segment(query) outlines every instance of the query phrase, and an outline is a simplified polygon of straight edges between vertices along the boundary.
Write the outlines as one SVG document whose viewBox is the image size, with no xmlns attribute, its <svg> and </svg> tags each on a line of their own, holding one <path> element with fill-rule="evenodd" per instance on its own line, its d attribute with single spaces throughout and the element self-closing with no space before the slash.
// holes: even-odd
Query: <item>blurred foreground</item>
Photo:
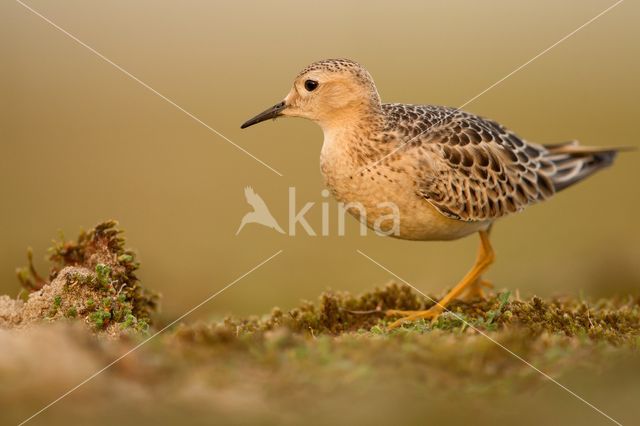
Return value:
<svg viewBox="0 0 640 426">
<path fill-rule="evenodd" d="M 605 418 L 500 347 L 450 315 L 444 315 L 436 324 L 416 323 L 388 333 L 380 316 L 354 317 L 343 308 L 366 308 L 390 302 L 404 307 L 419 302 L 419 298 L 395 284 L 357 298 L 324 294 L 319 305 L 306 304 L 286 314 L 278 310 L 263 318 L 230 319 L 216 323 L 183 324 L 150 341 L 31 421 L 35 424 L 165 424 L 179 421 L 183 424 L 313 424 L 359 424 L 420 423 L 445 421 L 449 424 L 512 422 L 520 424 L 608 424 Z M 640 319 L 639 300 L 617 304 L 605 301 L 592 305 L 576 301 L 506 301 L 494 298 L 480 304 L 457 304 L 454 309 L 474 326 L 626 425 L 637 419 L 640 373 L 639 339 Z M 0 330 L 0 373 L 1 424 L 17 424 L 147 338 L 145 334 L 126 334 L 117 339 L 101 337 L 75 320 L 65 320 L 52 324 Z"/>
<path fill-rule="evenodd" d="M 31 292 L 18 300 L 0 295 L 0 424 L 18 424 L 123 355 L 120 360 L 29 422 L 33 424 L 153 424 L 158 423 L 209 424 L 213 421 L 228 424 L 376 424 L 433 422 L 491 424 L 504 421 L 525 424 L 553 423 L 607 424 L 607 418 L 544 376 L 543 371 L 621 423 L 631 423 L 639 414 L 636 402 L 640 394 L 640 298 L 631 296 L 594 302 L 564 298 L 545 300 L 535 297 L 525 299 L 503 292 L 468 302 L 457 301 L 434 322 L 417 321 L 389 332 L 385 309 L 423 310 L 434 303 L 407 288 L 393 283 L 355 297 L 347 293 L 324 292 L 317 303 L 306 302 L 286 312 L 275 307 L 268 316 L 179 324 L 154 337 L 163 324 L 154 324 L 157 297 L 139 284 L 134 272 L 139 266 L 113 222 L 105 222 L 80 235 L 77 241 L 57 242 L 49 253 L 54 266 L 45 280 L 32 266 L 18 271 L 21 283 Z"/>
</svg>

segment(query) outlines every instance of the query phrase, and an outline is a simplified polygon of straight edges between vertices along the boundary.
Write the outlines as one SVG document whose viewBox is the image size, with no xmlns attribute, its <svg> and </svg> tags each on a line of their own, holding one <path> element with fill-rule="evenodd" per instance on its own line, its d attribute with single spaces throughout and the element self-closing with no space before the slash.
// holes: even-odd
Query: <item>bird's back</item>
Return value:
<svg viewBox="0 0 640 426">
<path fill-rule="evenodd" d="M 615 154 L 615 150 L 581 147 L 576 142 L 545 146 L 528 142 L 496 122 L 452 108 L 428 105 L 382 104 L 385 117 L 384 133 L 381 141 L 392 141 L 399 153 L 418 158 L 416 174 L 419 194 L 450 218 L 468 221 L 491 220 L 521 210 L 530 204 L 547 199 L 556 192 L 574 184 L 611 163 Z"/>
</svg>

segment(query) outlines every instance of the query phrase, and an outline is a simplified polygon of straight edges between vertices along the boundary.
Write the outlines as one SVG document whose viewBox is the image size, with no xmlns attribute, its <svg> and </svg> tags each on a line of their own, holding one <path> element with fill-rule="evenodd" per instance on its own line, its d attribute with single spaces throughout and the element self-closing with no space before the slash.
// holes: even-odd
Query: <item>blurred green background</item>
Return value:
<svg viewBox="0 0 640 426">
<path fill-rule="evenodd" d="M 68 238 L 104 219 L 117 218 L 126 230 L 129 244 L 138 250 L 143 265 L 140 275 L 146 285 L 163 293 L 163 315 L 174 318 L 282 248 L 284 253 L 194 313 L 193 317 L 267 312 L 275 305 L 288 309 L 303 298 L 314 299 L 326 287 L 357 292 L 388 282 L 389 275 L 355 252 L 360 249 L 424 291 L 436 292 L 455 283 L 473 263 L 477 242 L 475 237 L 448 243 L 409 242 L 374 236 L 359 237 L 357 221 L 349 217 L 346 237 L 287 236 L 253 224 L 235 236 L 240 220 L 249 209 L 242 190 L 250 184 L 265 200 L 282 225 L 286 224 L 288 187 L 297 187 L 298 202 L 317 201 L 307 218 L 319 231 L 322 180 L 317 163 L 323 135 L 311 122 L 288 119 L 240 131 L 241 122 L 283 98 L 298 71 L 312 61 L 330 57 L 349 57 L 362 63 L 372 72 L 384 101 L 459 106 L 609 6 L 613 1 L 531 2 L 490 1 L 300 2 L 34 1 L 28 4 L 285 175 L 276 175 L 13 1 L 0 3 L 0 201 L 0 293 L 18 294 L 14 268 L 25 263 L 25 247 L 34 246 L 38 268 L 45 272 L 44 250 L 61 229 Z M 579 293 L 591 296 L 636 292 L 640 289 L 639 153 L 625 153 L 612 168 L 522 214 L 504 219 L 494 228 L 493 241 L 499 258 L 488 276 L 497 285 L 530 294 Z M 639 145 L 637 135 L 640 58 L 639 4 L 627 1 L 464 108 L 499 121 L 529 140 L 547 144 L 577 138 L 584 144 L 604 146 Z"/>
</svg>

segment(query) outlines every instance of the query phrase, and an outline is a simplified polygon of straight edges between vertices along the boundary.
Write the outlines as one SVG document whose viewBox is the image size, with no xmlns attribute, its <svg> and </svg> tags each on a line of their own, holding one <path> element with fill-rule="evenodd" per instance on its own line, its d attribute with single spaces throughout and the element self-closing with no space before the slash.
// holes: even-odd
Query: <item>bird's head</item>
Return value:
<svg viewBox="0 0 640 426">
<path fill-rule="evenodd" d="M 317 122 L 322 128 L 338 125 L 360 116 L 370 114 L 380 109 L 380 98 L 372 78 L 368 72 L 360 65 L 353 61 L 345 59 L 331 59 L 313 63 L 300 72 L 295 79 L 291 90 L 282 101 L 252 118 L 243 124 L 240 128 L 245 128 L 269 119 L 282 116 L 301 117 Z"/>
</svg>

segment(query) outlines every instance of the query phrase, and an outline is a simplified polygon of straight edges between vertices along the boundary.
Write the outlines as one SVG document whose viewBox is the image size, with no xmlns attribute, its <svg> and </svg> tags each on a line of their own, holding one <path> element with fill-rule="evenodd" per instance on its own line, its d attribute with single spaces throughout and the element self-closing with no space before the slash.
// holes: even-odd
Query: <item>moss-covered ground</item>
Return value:
<svg viewBox="0 0 640 426">
<path fill-rule="evenodd" d="M 115 223 L 108 222 L 82 234 L 77 241 L 56 243 L 51 253 L 53 267 L 47 278 L 41 278 L 32 266 L 18 272 L 21 283 L 32 293 L 21 299 L 0 298 L 0 423 L 17 424 L 119 357 L 125 357 L 37 417 L 32 424 L 175 424 L 366 424 L 412 423 L 484 424 L 507 423 L 530 424 L 610 424 L 610 420 L 564 389 L 559 383 L 626 425 L 640 417 L 635 402 L 640 395 L 640 298 L 633 296 L 592 301 L 568 297 L 546 300 L 536 297 L 521 298 L 502 290 L 480 300 L 456 303 L 434 322 L 421 320 L 389 331 L 385 309 L 425 309 L 433 303 L 402 285 L 392 283 L 358 296 L 328 290 L 315 302 L 305 302 L 287 312 L 276 308 L 263 316 L 180 323 L 148 341 L 162 325 L 153 323 L 158 298 L 142 286 L 133 273 L 138 268 L 133 251 L 127 250 Z"/>
</svg>

